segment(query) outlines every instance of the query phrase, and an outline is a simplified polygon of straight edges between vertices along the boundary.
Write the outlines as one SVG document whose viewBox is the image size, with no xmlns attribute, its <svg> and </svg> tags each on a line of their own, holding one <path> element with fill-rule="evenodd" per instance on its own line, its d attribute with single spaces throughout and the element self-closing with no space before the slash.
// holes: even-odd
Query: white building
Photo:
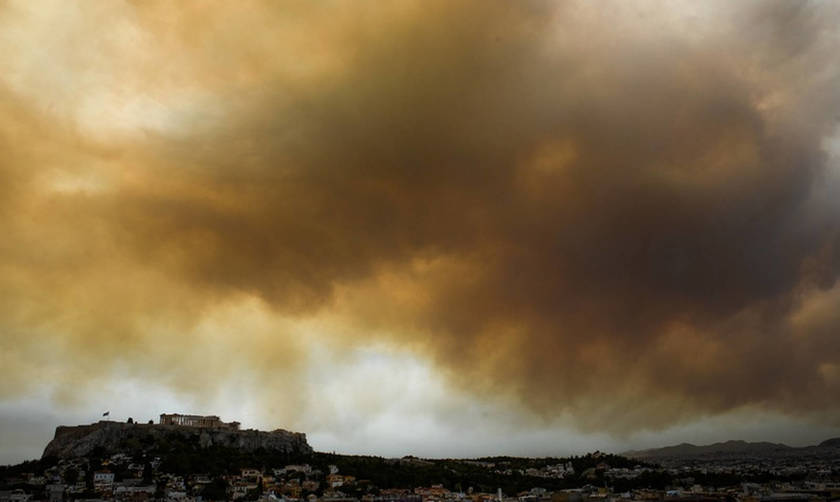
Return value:
<svg viewBox="0 0 840 502">
<path fill-rule="evenodd" d="M 93 481 L 95 491 L 96 490 L 109 490 L 112 488 L 114 481 L 114 473 L 109 472 L 105 471 L 100 471 L 98 472 L 94 472 Z"/>
</svg>

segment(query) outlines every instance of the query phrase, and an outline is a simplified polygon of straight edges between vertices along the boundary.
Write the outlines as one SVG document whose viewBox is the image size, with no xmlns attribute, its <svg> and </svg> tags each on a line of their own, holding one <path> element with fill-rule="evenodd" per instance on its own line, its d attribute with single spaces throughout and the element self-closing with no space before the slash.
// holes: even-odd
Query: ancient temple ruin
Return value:
<svg viewBox="0 0 840 502">
<path fill-rule="evenodd" d="M 173 425 L 193 427 L 212 428 L 221 428 L 239 430 L 240 422 L 222 422 L 218 416 L 181 415 L 183 414 L 160 414 L 160 425 Z"/>
</svg>

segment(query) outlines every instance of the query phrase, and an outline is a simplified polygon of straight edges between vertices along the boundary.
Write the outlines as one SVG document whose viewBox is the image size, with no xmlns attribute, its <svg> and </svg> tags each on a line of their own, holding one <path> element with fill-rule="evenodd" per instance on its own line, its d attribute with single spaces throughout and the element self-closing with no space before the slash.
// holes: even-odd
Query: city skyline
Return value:
<svg viewBox="0 0 840 502">
<path fill-rule="evenodd" d="M 11 0 L 0 6 L 0 299 L 0 464 L 30 459 L 58 425 L 93 421 L 109 410 L 113 418 L 147 420 L 165 412 L 215 414 L 248 427 L 305 431 L 317 450 L 401 456 L 556 455 L 741 439 L 813 444 L 840 432 L 840 225 L 840 4 L 833 2 L 419 2 L 72 2 Z"/>
</svg>

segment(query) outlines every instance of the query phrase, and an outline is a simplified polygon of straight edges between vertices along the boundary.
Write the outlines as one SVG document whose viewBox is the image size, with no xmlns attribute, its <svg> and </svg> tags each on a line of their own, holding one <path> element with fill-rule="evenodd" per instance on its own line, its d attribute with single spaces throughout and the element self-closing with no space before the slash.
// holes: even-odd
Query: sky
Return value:
<svg viewBox="0 0 840 502">
<path fill-rule="evenodd" d="M 86 2 L 5 0 L 0 9 L 0 464 L 39 457 L 55 426 L 111 419 L 156 420 L 161 412 L 215 414 L 253 428 L 301 430 L 317 450 L 396 456 L 560 455 L 736 439 L 812 444 L 840 434 L 840 48 L 840 3 L 828 1 L 405 1 Z"/>
</svg>

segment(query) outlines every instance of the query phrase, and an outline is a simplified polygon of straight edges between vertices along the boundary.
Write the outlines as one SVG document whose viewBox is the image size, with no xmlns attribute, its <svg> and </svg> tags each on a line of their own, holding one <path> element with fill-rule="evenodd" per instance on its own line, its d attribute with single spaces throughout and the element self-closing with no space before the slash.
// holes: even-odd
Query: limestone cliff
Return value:
<svg viewBox="0 0 840 502">
<path fill-rule="evenodd" d="M 254 430 L 235 430 L 219 428 L 201 428 L 169 425 L 147 424 L 130 424 L 107 421 L 101 421 L 95 424 L 75 426 L 60 426 L 56 428 L 55 436 L 46 447 L 42 457 L 70 458 L 88 455 L 99 447 L 107 454 L 122 452 L 154 451 L 173 443 L 187 444 L 195 448 L 203 449 L 213 446 L 225 447 L 247 452 L 252 452 L 260 449 L 290 454 L 312 454 L 312 449 L 307 442 L 305 434 L 292 432 L 280 429 L 269 432 Z"/>
</svg>

